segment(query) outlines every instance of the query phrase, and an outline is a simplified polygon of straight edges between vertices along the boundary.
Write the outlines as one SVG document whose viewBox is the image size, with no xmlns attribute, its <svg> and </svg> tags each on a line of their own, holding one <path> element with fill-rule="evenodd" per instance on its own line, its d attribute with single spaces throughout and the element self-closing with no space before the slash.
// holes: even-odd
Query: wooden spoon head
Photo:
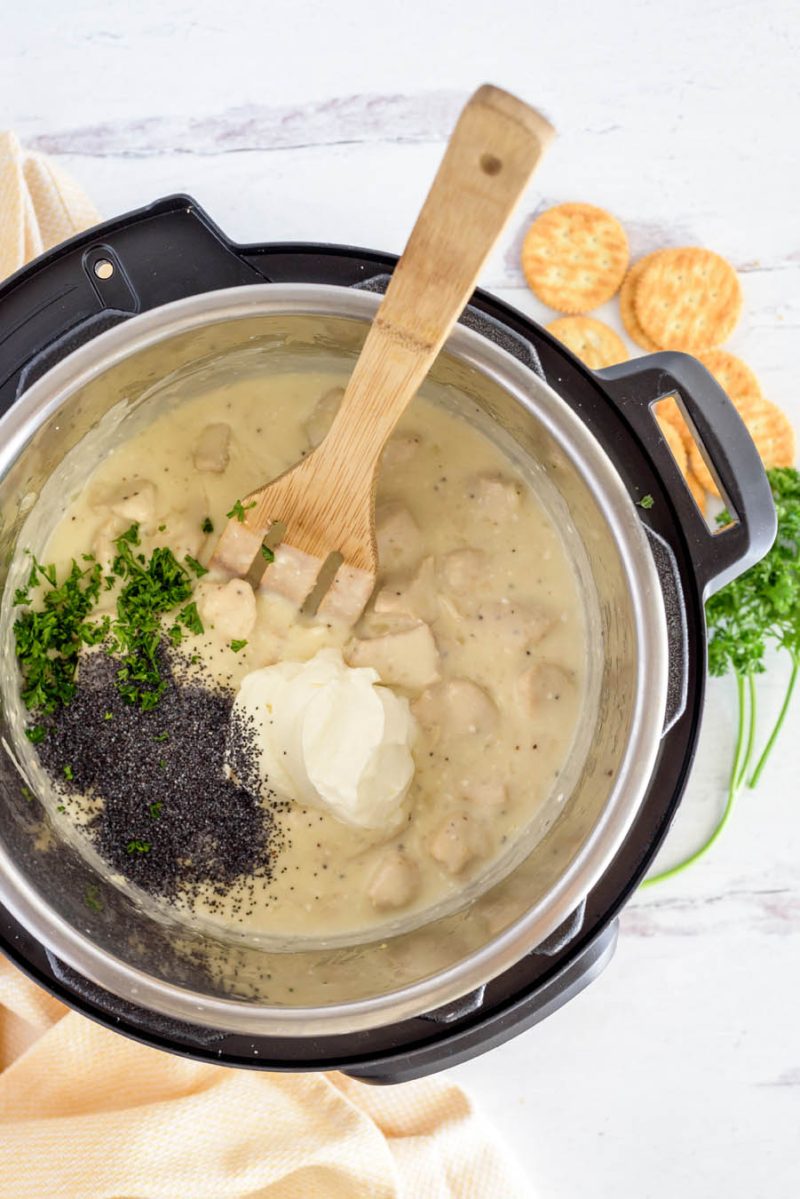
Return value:
<svg viewBox="0 0 800 1199">
<path fill-rule="evenodd" d="M 241 508 L 229 521 L 217 545 L 211 565 L 231 575 L 254 577 L 261 573 L 259 584 L 263 590 L 284 596 L 299 608 L 306 604 L 332 555 L 338 557 L 338 564 L 318 607 L 320 618 L 355 623 L 373 591 L 377 574 L 377 547 L 374 524 L 375 480 L 354 463 L 332 463 L 321 445 L 316 451 L 271 483 L 241 500 Z M 281 543 L 264 557 L 262 547 L 277 525 L 283 528 Z"/>
</svg>

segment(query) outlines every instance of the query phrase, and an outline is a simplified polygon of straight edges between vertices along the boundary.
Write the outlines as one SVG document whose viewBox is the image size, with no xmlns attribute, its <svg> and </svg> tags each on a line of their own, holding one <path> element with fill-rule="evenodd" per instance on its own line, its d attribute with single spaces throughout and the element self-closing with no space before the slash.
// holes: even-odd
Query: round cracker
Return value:
<svg viewBox="0 0 800 1199">
<path fill-rule="evenodd" d="M 756 375 L 744 361 L 727 351 L 720 349 L 716 349 L 697 355 L 698 359 L 710 372 L 734 402 L 745 397 L 760 398 L 763 393 Z"/>
<path fill-rule="evenodd" d="M 796 450 L 794 430 L 787 416 L 777 405 L 762 397 L 746 397 L 739 400 L 731 397 L 751 436 L 766 469 L 792 466 L 795 460 Z M 692 442 L 689 451 L 691 469 L 704 489 L 717 497 L 720 493 L 696 444 Z"/>
<path fill-rule="evenodd" d="M 623 341 L 615 331 L 599 320 L 583 316 L 565 316 L 557 319 L 545 327 L 591 369 L 598 369 L 628 360 L 629 355 Z"/>
<path fill-rule="evenodd" d="M 705 516 L 706 512 L 707 494 L 704 488 L 693 471 L 690 468 L 684 475 L 687 486 L 691 494 L 701 513 Z"/>
<path fill-rule="evenodd" d="M 585 313 L 599 306 L 614 295 L 622 283 L 628 263 L 629 254 L 627 237 L 621 224 L 605 210 L 583 203 L 565 203 L 547 210 L 534 220 L 524 239 L 521 258 L 525 278 L 533 291 L 544 303 L 558 311 L 568 314 Z"/>
<path fill-rule="evenodd" d="M 649 337 L 640 324 L 636 313 L 634 299 L 636 288 L 645 267 L 662 251 L 658 251 L 645 256 L 630 267 L 624 279 L 620 292 L 619 298 L 621 319 L 626 332 L 636 344 L 647 351 L 654 352 L 661 348 Z"/>
<path fill-rule="evenodd" d="M 706 494 L 702 486 L 690 468 L 688 446 L 681 430 L 668 416 L 657 416 L 657 421 L 673 456 L 692 496 L 701 512 L 705 515 Z M 655 406 L 657 413 L 660 406 L 672 404 L 682 424 L 683 429 L 688 435 L 688 429 L 674 399 L 670 397 Z M 661 410 L 672 412 L 672 409 L 666 408 Z"/>
<path fill-rule="evenodd" d="M 694 352 L 711 349 L 721 344 L 732 332 L 740 316 L 742 305 L 742 293 L 738 277 L 733 267 L 720 256 L 699 246 L 660 251 L 643 269 L 634 292 L 634 306 L 639 323 L 647 335 L 661 347 Z"/>
<path fill-rule="evenodd" d="M 678 431 L 672 423 L 666 419 L 657 417 L 657 422 L 672 454 L 681 472 L 685 476 L 688 470 L 688 460 L 686 447 Z"/>
<path fill-rule="evenodd" d="M 691 432 L 674 396 L 669 396 L 654 405 L 654 411 L 656 416 L 670 423 L 679 434 L 687 450 L 693 439 Z"/>
</svg>

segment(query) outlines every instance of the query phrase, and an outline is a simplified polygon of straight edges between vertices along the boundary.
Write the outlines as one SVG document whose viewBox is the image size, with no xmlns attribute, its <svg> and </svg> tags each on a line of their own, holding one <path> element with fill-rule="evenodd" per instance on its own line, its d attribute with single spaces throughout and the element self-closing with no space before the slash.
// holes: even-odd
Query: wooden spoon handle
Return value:
<svg viewBox="0 0 800 1199">
<path fill-rule="evenodd" d="M 555 131 L 541 115 L 510 94 L 486 84 L 471 97 L 460 116 L 430 190 L 359 357 L 335 421 L 317 455 L 333 464 L 346 460 L 359 462 L 365 471 L 373 470 L 389 435 L 415 393 L 476 286 L 478 275 Z"/>
</svg>

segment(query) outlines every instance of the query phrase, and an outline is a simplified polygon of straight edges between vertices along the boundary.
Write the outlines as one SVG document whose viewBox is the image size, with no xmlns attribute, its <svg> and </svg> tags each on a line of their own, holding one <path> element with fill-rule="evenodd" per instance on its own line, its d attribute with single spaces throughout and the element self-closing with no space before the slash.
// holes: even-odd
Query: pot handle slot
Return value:
<svg viewBox="0 0 800 1199">
<path fill-rule="evenodd" d="M 200 207 L 188 196 L 176 195 L 94 227 L 40 256 L 0 285 L 0 413 L 6 410 L 26 387 L 60 359 L 100 333 L 131 316 L 184 297 L 221 288 L 264 282 L 264 276 L 246 260 L 243 250 L 229 241 Z"/>
<path fill-rule="evenodd" d="M 662 471 L 662 480 L 679 515 L 699 584 L 705 598 L 750 568 L 770 549 L 776 533 L 776 516 L 768 481 L 758 453 L 740 416 L 722 388 L 700 362 L 686 354 L 666 350 L 596 372 L 611 399 L 651 452 Z M 653 404 L 669 396 L 674 396 L 732 515 L 732 523 L 712 532 L 704 520 L 663 440 L 651 410 Z"/>
</svg>

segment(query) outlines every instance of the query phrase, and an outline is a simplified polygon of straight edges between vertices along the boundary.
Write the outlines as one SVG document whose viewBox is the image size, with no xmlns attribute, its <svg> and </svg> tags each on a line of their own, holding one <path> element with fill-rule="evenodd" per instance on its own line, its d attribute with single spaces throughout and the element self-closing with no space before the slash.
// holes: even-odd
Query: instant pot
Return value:
<svg viewBox="0 0 800 1199">
<path fill-rule="evenodd" d="M 651 864 L 681 799 L 697 744 L 704 694 L 706 651 L 704 598 L 760 559 L 775 536 L 775 515 L 765 474 L 744 424 L 709 372 L 689 356 L 667 351 L 593 373 L 529 318 L 478 290 L 433 369 L 431 386 L 466 397 L 480 416 L 537 466 L 591 609 L 590 635 L 602 650 L 584 749 L 562 812 L 531 851 L 502 878 L 458 910 L 417 928 L 354 945 L 275 946 L 217 935 L 148 908 L 134 892 L 102 875 L 101 864 L 66 838 L 41 797 L 9 702 L 4 705 L 0 773 L 0 947 L 19 967 L 64 1002 L 107 1026 L 153 1046 L 207 1061 L 272 1070 L 339 1070 L 377 1082 L 404 1081 L 467 1060 L 541 1020 L 592 981 L 614 954 L 618 913 Z M 248 363 L 263 375 L 289 361 L 352 363 L 397 259 L 351 247 L 305 244 L 234 245 L 189 197 L 177 196 L 98 226 L 37 259 L 0 287 L 0 512 L 6 619 L 20 533 L 75 446 L 116 413 L 139 410 L 164 380 L 197 379 Z M 676 395 L 735 519 L 713 532 L 692 499 L 650 409 L 656 400 Z M 6 623 L 3 672 L 13 678 L 13 648 Z"/>
</svg>

